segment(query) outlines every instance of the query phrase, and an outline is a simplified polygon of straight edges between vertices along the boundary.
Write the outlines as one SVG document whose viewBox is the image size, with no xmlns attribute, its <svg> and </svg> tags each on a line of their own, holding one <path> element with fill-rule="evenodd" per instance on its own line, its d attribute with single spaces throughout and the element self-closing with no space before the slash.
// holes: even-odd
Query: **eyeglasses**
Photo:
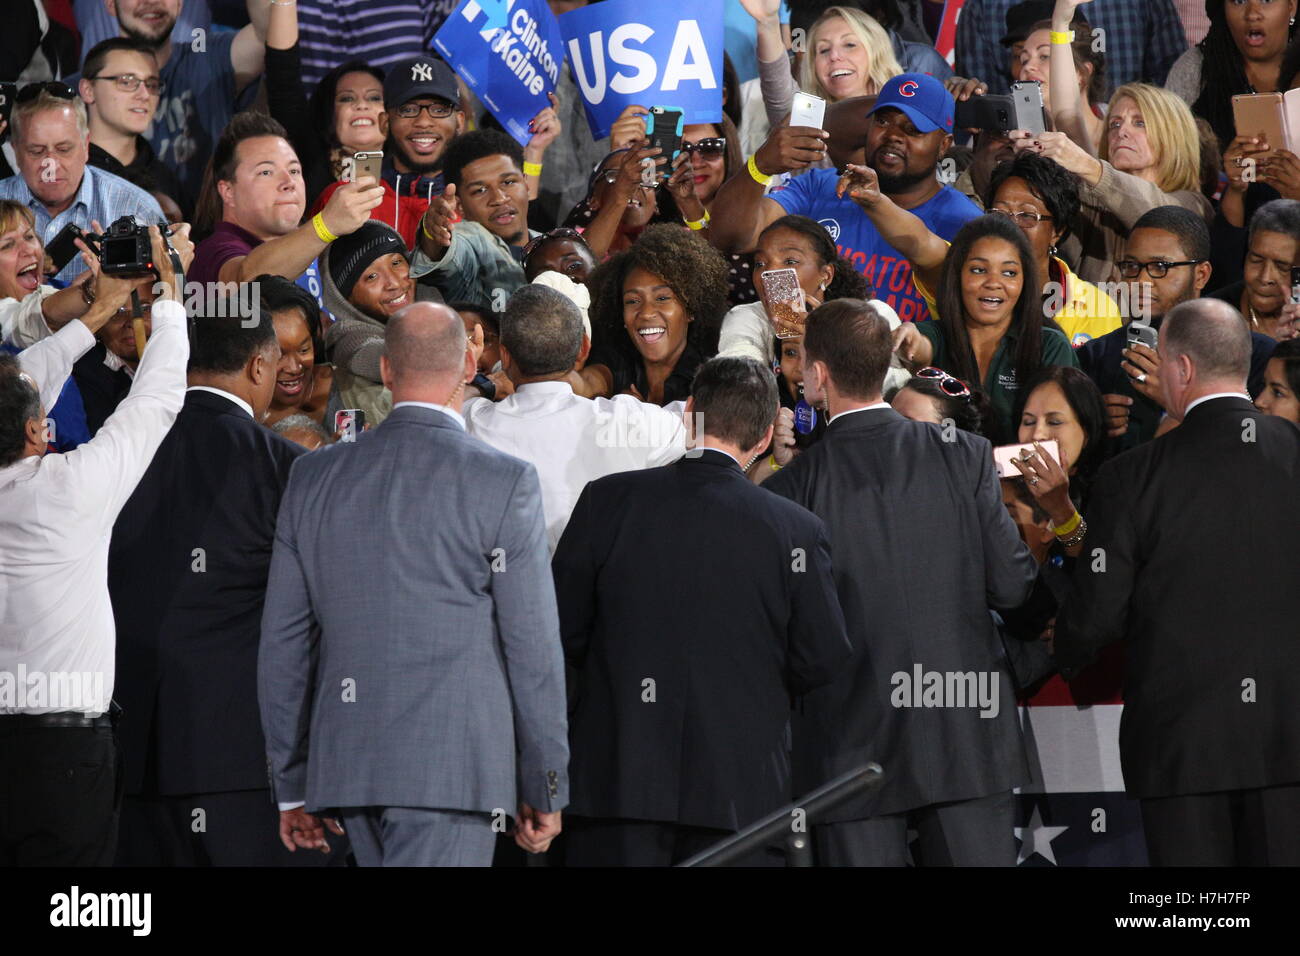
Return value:
<svg viewBox="0 0 1300 956">
<path fill-rule="evenodd" d="M 430 117 L 434 119 L 441 119 L 449 117 L 457 109 L 453 104 L 442 102 L 423 104 L 411 102 L 402 105 L 395 110 L 397 116 L 404 119 L 416 119 L 422 111 L 427 111 Z"/>
<path fill-rule="evenodd" d="M 725 137 L 708 137 L 693 143 L 682 142 L 680 149 L 684 153 L 698 152 L 704 159 L 718 159 L 725 155 L 727 141 Z"/>
<path fill-rule="evenodd" d="M 15 104 L 21 104 L 35 100 L 43 91 L 57 98 L 71 100 L 75 98 L 76 94 L 71 87 L 64 83 L 57 81 L 47 81 L 28 84 L 18 91 L 14 100 Z"/>
<path fill-rule="evenodd" d="M 1026 211 L 1016 212 L 995 207 L 990 210 L 991 213 L 997 214 L 1013 220 L 1018 227 L 1029 228 L 1041 221 L 1051 221 L 1053 216 Z"/>
<path fill-rule="evenodd" d="M 161 79 L 156 77 L 142 78 L 134 74 L 120 74 L 118 75 L 104 75 L 87 78 L 93 80 L 105 80 L 112 81 L 119 90 L 129 93 L 135 92 L 143 82 L 149 94 L 155 96 L 159 95 L 165 90 L 165 84 Z"/>
<path fill-rule="evenodd" d="M 914 373 L 915 377 L 927 380 L 934 381 L 943 392 L 950 397 L 957 399 L 969 400 L 971 396 L 970 389 L 965 383 L 942 370 L 933 366 L 920 369 Z"/>
<path fill-rule="evenodd" d="M 570 227 L 559 227 L 533 237 L 524 247 L 522 255 L 525 259 L 537 248 L 549 240 L 567 240 L 579 242 L 585 245 L 585 240 L 580 232 Z"/>
<path fill-rule="evenodd" d="M 1155 260 L 1145 263 L 1130 259 L 1119 260 L 1116 265 L 1122 277 L 1126 279 L 1137 279 L 1144 268 L 1152 279 L 1162 279 L 1171 268 L 1196 265 L 1207 260 L 1199 259 L 1170 262 L 1162 260 Z"/>
</svg>

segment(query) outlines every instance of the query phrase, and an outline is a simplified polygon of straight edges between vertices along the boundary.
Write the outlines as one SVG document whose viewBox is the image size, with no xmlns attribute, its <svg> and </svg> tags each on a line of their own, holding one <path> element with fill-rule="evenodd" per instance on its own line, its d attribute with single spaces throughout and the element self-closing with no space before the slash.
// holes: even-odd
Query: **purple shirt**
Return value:
<svg viewBox="0 0 1300 956">
<path fill-rule="evenodd" d="M 206 283 L 219 281 L 219 274 L 223 265 L 231 259 L 246 255 L 263 241 L 234 223 L 223 221 L 216 225 L 211 235 L 197 244 L 187 281 Z"/>
</svg>

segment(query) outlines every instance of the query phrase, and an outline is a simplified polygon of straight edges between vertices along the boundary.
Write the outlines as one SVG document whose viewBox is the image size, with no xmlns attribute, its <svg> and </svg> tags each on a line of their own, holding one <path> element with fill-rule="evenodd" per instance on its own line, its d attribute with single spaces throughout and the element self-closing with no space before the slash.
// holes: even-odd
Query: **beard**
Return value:
<svg viewBox="0 0 1300 956">
<path fill-rule="evenodd" d="M 122 31 L 126 38 L 158 48 L 168 42 L 171 33 L 176 23 L 176 17 L 162 19 L 154 29 L 154 33 L 146 32 L 143 27 L 129 25 L 118 20 Z"/>
<path fill-rule="evenodd" d="M 407 175 L 415 174 L 425 176 L 437 173 L 441 170 L 445 143 L 443 152 L 435 160 L 413 157 L 399 141 L 389 139 L 390 151 L 395 152 L 402 162 L 410 171 Z"/>
<path fill-rule="evenodd" d="M 867 159 L 867 164 L 876 172 L 881 192 L 888 195 L 906 192 L 934 175 L 935 167 L 919 172 L 909 171 L 905 163 L 903 172 L 895 174 L 887 174 L 878 166 L 877 158 L 884 147 L 878 148 L 874 154 Z"/>
</svg>

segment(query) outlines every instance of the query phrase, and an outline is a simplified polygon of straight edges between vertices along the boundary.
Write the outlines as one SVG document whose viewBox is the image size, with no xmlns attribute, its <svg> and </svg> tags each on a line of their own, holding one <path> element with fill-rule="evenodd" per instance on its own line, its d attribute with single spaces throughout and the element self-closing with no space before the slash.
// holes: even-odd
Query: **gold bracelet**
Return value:
<svg viewBox="0 0 1300 956">
<path fill-rule="evenodd" d="M 781 470 L 782 466 L 776 461 L 774 453 L 769 456 L 769 464 L 772 471 L 777 471 Z"/>
<path fill-rule="evenodd" d="M 322 213 L 318 213 L 312 218 L 311 223 L 318 238 L 323 242 L 328 244 L 336 240 L 338 237 L 329 231 L 329 229 L 325 226 Z"/>
<path fill-rule="evenodd" d="M 758 184 L 766 186 L 774 177 L 763 173 L 758 169 L 755 159 L 755 154 L 751 154 L 747 163 L 747 168 L 750 175 Z"/>
<path fill-rule="evenodd" d="M 708 210 L 706 209 L 702 218 L 694 221 L 688 220 L 684 220 L 689 229 L 693 231 L 701 231 L 710 223 L 710 215 Z"/>
<path fill-rule="evenodd" d="M 1050 32 L 1050 43 L 1054 45 L 1068 45 L 1073 43 L 1075 39 L 1075 32 L 1072 30 L 1061 32 L 1051 30 Z"/>
<path fill-rule="evenodd" d="M 1076 509 L 1071 518 L 1066 522 L 1059 526 L 1053 526 L 1054 534 L 1059 538 L 1069 537 L 1081 523 L 1083 517 Z"/>
<path fill-rule="evenodd" d="M 525 160 L 523 164 L 523 171 L 526 176 L 540 176 L 543 168 L 543 163 L 532 163 Z"/>
</svg>

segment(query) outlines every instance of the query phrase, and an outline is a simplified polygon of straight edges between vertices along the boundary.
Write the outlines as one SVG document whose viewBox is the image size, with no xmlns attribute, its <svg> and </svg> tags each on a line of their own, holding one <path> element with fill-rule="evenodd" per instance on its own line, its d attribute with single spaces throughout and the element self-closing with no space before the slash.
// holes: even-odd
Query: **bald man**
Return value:
<svg viewBox="0 0 1300 956">
<path fill-rule="evenodd" d="M 1056 663 L 1069 679 L 1104 645 L 1121 638 L 1128 642 L 1120 749 L 1126 790 L 1139 799 L 1152 865 L 1300 865 L 1300 634 L 1295 615 L 1295 550 L 1300 527 L 1300 431 L 1289 421 L 1260 413 L 1245 395 L 1252 343 L 1246 320 L 1228 303 L 1201 298 L 1169 310 L 1160 328 L 1158 381 L 1165 407 L 1181 426 L 1110 461 L 1100 469 L 1084 517 L 1089 525 L 1071 596 L 1058 616 L 1055 635 Z"/>
<path fill-rule="evenodd" d="M 323 827 L 338 832 L 338 822 L 315 815 L 326 808 L 337 808 L 362 866 L 490 865 L 496 836 L 514 816 L 516 842 L 530 852 L 543 852 L 557 833 L 568 794 L 568 756 L 563 664 L 539 483 L 534 467 L 467 436 L 460 409 L 465 383 L 475 375 L 482 330 L 468 343 L 460 316 L 443 305 L 416 303 L 394 314 L 388 324 L 380 374 L 393 396 L 393 412 L 378 428 L 295 462 L 278 520 L 259 656 L 259 700 L 280 819 L 280 840 L 291 850 L 328 850 Z"/>
</svg>

